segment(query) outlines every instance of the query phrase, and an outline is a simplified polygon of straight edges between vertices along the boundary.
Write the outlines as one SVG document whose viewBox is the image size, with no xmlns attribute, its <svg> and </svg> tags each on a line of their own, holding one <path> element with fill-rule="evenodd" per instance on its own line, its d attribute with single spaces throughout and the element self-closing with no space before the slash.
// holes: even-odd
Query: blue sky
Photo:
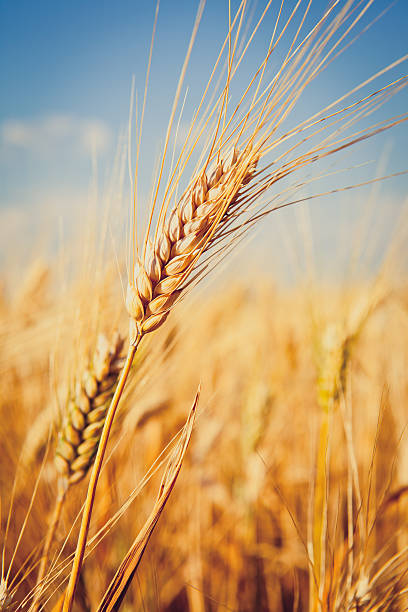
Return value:
<svg viewBox="0 0 408 612">
<path fill-rule="evenodd" d="M 5 222 L 17 227 L 22 218 L 27 221 L 49 207 L 66 215 L 71 202 L 85 202 L 95 173 L 91 157 L 96 152 L 101 183 L 109 175 L 120 130 L 126 129 L 131 83 L 134 74 L 137 90 L 142 93 L 155 6 L 155 2 L 132 0 L 37 0 L 0 0 L 0 209 L 6 211 Z M 146 186 L 149 182 L 155 157 L 160 146 L 198 3 L 194 1 L 161 0 L 156 41 L 154 50 L 145 126 Z M 352 86 L 407 52 L 408 2 L 400 0 L 336 62 L 313 88 L 305 101 L 306 105 L 326 100 Z M 229 4 L 220 0 L 208 0 L 185 82 L 189 89 L 188 102 L 193 109 L 226 31 Z M 407 169 L 407 129 L 403 127 L 380 138 L 363 149 L 367 159 L 376 160 L 385 155 L 384 172 Z M 264 52 L 277 9 L 273 7 L 251 48 L 242 71 L 242 85 Z M 407 91 L 403 91 L 379 112 L 378 119 L 406 111 L 408 107 Z M 402 201 L 408 181 L 403 178 L 383 186 L 384 199 Z M 376 0 L 362 22 L 363 26 L 392 3 L 387 0 Z M 327 5 L 326 0 L 314 0 L 310 23 Z M 407 65 L 402 65 L 379 83 L 403 74 Z M 361 173 L 363 178 L 376 175 L 375 165 Z M 265 2 L 259 1 L 253 10 L 258 16 Z M 330 223 L 333 208 L 321 223 Z M 286 0 L 286 11 L 295 4 L 294 0 Z"/>
</svg>

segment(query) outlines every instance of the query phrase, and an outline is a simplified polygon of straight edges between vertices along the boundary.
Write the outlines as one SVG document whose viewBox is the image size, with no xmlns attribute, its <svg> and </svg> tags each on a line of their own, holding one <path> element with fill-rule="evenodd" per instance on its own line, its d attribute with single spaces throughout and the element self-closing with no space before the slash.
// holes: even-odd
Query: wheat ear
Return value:
<svg viewBox="0 0 408 612">
<path fill-rule="evenodd" d="M 219 160 L 208 176 L 205 170 L 201 172 L 191 188 L 165 221 L 161 223 L 156 235 L 154 246 L 149 249 L 151 253 L 145 253 L 144 264 L 140 261 L 135 264 L 133 277 L 128 284 L 126 307 L 131 318 L 130 329 L 130 341 L 133 343 L 147 333 L 157 329 L 164 323 L 172 307 L 182 294 L 188 277 L 200 256 L 216 237 L 216 230 L 220 228 L 237 202 L 244 186 L 248 184 L 256 169 L 257 159 L 248 148 L 240 154 L 235 148 L 227 158 Z"/>
<path fill-rule="evenodd" d="M 88 471 L 94 459 L 108 408 L 113 396 L 120 372 L 123 366 L 123 360 L 121 356 L 124 340 L 116 333 L 111 344 L 104 335 L 100 334 L 98 338 L 97 344 L 93 359 L 84 373 L 81 380 L 77 382 L 75 392 L 68 402 L 67 417 L 59 433 L 55 459 L 56 468 L 62 478 L 69 486 L 82 480 Z"/>
<path fill-rule="evenodd" d="M 67 414 L 58 435 L 58 441 L 55 457 L 55 465 L 60 476 L 55 506 L 49 525 L 42 553 L 36 584 L 36 591 L 31 607 L 32 612 L 38 610 L 42 592 L 42 584 L 45 574 L 50 550 L 60 518 L 67 491 L 70 486 L 81 481 L 87 473 L 93 462 L 97 449 L 106 414 L 113 396 L 120 372 L 124 361 L 121 357 L 124 341 L 117 332 L 110 343 L 102 333 L 98 337 L 95 352 L 83 374 L 77 382 L 67 404 Z"/>
<path fill-rule="evenodd" d="M 163 324 L 171 309 L 188 285 L 189 278 L 200 257 L 217 239 L 218 232 L 228 220 L 240 198 L 243 189 L 250 181 L 256 169 L 258 155 L 248 146 L 240 153 L 234 149 L 228 157 L 218 160 L 208 177 L 205 169 L 200 172 L 190 188 L 166 220 L 166 210 L 161 210 L 152 253 L 145 253 L 144 262 L 139 261 L 135 267 L 133 278 L 128 286 L 126 306 L 130 316 L 130 343 L 127 357 L 106 417 L 90 478 L 74 560 L 63 606 L 63 612 L 71 612 L 77 583 L 82 565 L 96 488 L 112 424 L 139 342 L 146 333 L 156 330 Z"/>
</svg>

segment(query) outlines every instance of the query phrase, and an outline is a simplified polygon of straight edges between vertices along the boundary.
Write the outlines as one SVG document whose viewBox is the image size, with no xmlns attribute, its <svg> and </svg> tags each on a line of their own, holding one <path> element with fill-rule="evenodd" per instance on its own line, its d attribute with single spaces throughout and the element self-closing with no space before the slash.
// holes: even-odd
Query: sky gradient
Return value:
<svg viewBox="0 0 408 612">
<path fill-rule="evenodd" d="M 0 0 L 0 208 L 3 214 L 1 238 L 10 236 L 22 221 L 29 222 L 43 210 L 62 211 L 65 216 L 71 205 L 86 202 L 92 181 L 98 180 L 103 185 L 111 170 L 119 136 L 127 127 L 131 83 L 134 75 L 137 91 L 142 95 L 156 2 L 132 0 L 72 0 L 68 2 L 45 0 Z M 150 183 L 155 160 L 163 138 L 179 73 L 188 43 L 198 3 L 193 1 L 161 0 L 144 129 L 143 153 L 146 159 L 145 194 Z M 315 84 L 305 99 L 306 106 L 329 100 L 407 53 L 408 2 L 401 0 L 394 5 L 386 0 L 376 0 L 362 21 L 363 28 L 386 8 L 391 7 Z M 188 92 L 186 117 L 197 102 L 226 31 L 228 20 L 228 2 L 208 0 L 185 82 Z M 407 170 L 407 128 L 401 127 L 370 143 L 361 159 L 373 160 L 374 165 L 360 173 L 363 179 L 375 176 L 377 161 L 383 158 L 382 173 Z M 278 8 L 272 8 L 248 53 L 247 61 L 242 70 L 242 87 L 265 51 Z M 382 186 L 383 200 L 403 202 L 408 182 L 405 176 Z M 408 111 L 408 97 L 405 89 L 378 113 L 379 119 Z M 324 0 L 314 0 L 309 23 L 329 4 Z M 406 63 L 379 80 L 380 85 L 405 73 Z M 319 224 L 326 228 L 335 214 L 330 205 Z M 254 9 L 254 17 L 259 16 L 265 2 L 258 2 Z M 288 0 L 284 10 L 288 11 L 296 3 Z M 98 179 L 92 157 L 98 161 Z M 358 179 L 354 173 L 344 185 Z M 389 216 L 396 215 L 391 203 Z M 276 67 L 281 56 L 277 51 Z M 345 165 L 353 160 L 343 159 Z M 24 228 L 19 235 L 23 240 Z"/>
</svg>

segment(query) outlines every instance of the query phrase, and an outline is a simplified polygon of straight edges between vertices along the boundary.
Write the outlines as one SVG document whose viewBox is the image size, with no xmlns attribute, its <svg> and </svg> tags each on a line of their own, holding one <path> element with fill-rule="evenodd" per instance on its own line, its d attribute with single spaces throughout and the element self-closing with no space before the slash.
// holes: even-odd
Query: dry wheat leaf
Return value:
<svg viewBox="0 0 408 612">
<path fill-rule="evenodd" d="M 164 473 L 155 505 L 150 515 L 120 565 L 97 610 L 103 612 L 118 610 L 125 595 L 153 531 L 158 521 L 178 477 L 191 436 L 194 424 L 196 411 L 200 393 L 200 386 L 196 396 L 180 438 L 171 455 Z"/>
</svg>

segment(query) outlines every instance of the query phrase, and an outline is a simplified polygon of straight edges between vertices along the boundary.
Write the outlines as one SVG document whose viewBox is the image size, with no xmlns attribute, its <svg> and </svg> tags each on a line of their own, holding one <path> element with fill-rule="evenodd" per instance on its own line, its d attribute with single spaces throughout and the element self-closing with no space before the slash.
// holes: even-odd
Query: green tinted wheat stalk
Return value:
<svg viewBox="0 0 408 612">
<path fill-rule="evenodd" d="M 348 319 L 343 328 L 339 325 L 331 324 L 325 328 L 317 347 L 317 401 L 321 410 L 321 416 L 316 463 L 316 473 L 314 487 L 312 534 L 311 535 L 312 556 L 314 567 L 309 577 L 310 591 L 310 610 L 314 611 L 320 609 L 325 584 L 326 540 L 327 517 L 328 467 L 330 452 L 330 421 L 334 410 L 341 399 L 345 395 L 349 368 L 354 349 L 370 317 L 384 301 L 387 295 L 387 290 L 382 283 L 378 282 L 369 298 L 358 304 L 352 312 L 348 313 Z M 348 527 L 349 536 L 350 560 L 352 560 L 352 544 L 353 520 Z M 350 449 L 349 430 L 345 422 L 345 434 Z M 358 491 L 356 479 L 357 475 L 353 474 L 355 490 Z M 358 506 L 361 507 L 361 499 L 357 499 Z"/>
<path fill-rule="evenodd" d="M 313 561 L 313 571 L 309 576 L 309 608 L 311 612 L 317 612 L 320 608 L 320 603 L 322 599 L 322 590 L 324 583 L 325 557 L 325 544 L 327 524 L 327 498 L 330 424 L 334 403 L 338 397 L 341 372 L 346 368 L 346 362 L 343 362 L 343 341 L 339 341 L 337 326 L 328 326 L 323 335 L 318 352 L 317 399 L 321 410 L 319 435 L 316 462 L 316 469 L 313 500 L 313 518 L 311 538 L 311 557 Z"/>
<path fill-rule="evenodd" d="M 317 356 L 317 400 L 321 411 L 320 416 L 320 424 L 316 463 L 316 472 L 314 485 L 313 508 L 313 517 L 311 539 L 311 557 L 313 561 L 313 571 L 309 576 L 310 599 L 309 606 L 311 612 L 315 612 L 321 608 L 321 604 L 325 582 L 327 519 L 327 500 L 329 481 L 330 435 L 330 424 L 335 406 L 345 391 L 348 370 L 353 346 L 363 325 L 362 321 L 358 328 L 348 333 L 343 331 L 336 325 L 328 325 L 323 333 Z"/>
</svg>

